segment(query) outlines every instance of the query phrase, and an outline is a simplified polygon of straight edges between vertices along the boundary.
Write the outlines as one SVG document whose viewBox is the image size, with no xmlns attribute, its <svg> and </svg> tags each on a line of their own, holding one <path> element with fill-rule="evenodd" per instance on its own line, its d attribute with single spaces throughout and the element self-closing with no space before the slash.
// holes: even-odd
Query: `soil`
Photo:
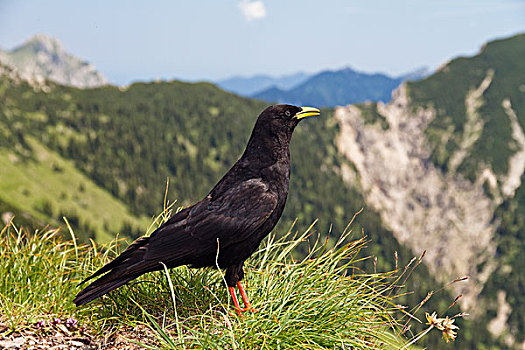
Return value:
<svg viewBox="0 0 525 350">
<path fill-rule="evenodd" d="M 43 327 L 38 327 L 33 325 L 14 331 L 10 330 L 5 324 L 0 323 L 0 349 L 29 349 L 33 350 L 42 349 L 71 349 L 94 350 L 103 349 L 114 350 L 132 350 L 145 348 L 138 343 L 150 346 L 159 346 L 152 331 L 144 326 L 128 327 L 120 329 L 117 333 L 105 335 L 91 335 L 81 329 L 69 329 L 62 324 Z"/>
</svg>

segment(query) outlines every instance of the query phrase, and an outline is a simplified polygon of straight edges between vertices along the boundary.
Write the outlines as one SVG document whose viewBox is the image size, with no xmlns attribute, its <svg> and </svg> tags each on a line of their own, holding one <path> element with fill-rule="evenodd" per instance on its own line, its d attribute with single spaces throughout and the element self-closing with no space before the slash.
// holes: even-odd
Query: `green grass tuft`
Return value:
<svg viewBox="0 0 525 350">
<path fill-rule="evenodd" d="M 247 312 L 243 317 L 238 317 L 232 309 L 222 273 L 216 269 L 191 269 L 185 266 L 146 275 L 84 307 L 76 308 L 71 301 L 80 289 L 78 283 L 118 253 L 119 241 L 115 240 L 104 246 L 77 244 L 74 239 L 65 241 L 55 229 L 28 235 L 11 224 L 0 232 L 0 312 L 0 320 L 14 332 L 33 327 L 38 320 L 50 320 L 56 317 L 74 317 L 94 335 L 101 336 L 116 332 L 125 327 L 147 327 L 154 336 L 149 343 L 140 345 L 155 348 L 285 349 L 290 348 L 321 349 L 333 348 L 356 349 L 400 348 L 409 341 L 399 335 L 399 307 L 395 305 L 394 285 L 401 278 L 394 273 L 363 274 L 353 266 L 366 242 L 364 237 L 344 244 L 350 233 L 343 234 L 334 248 L 329 249 L 318 242 L 304 259 L 295 260 L 291 254 L 309 235 L 308 231 L 298 236 L 287 235 L 280 239 L 270 236 L 255 255 L 247 262 L 245 284 L 256 313 Z"/>
</svg>

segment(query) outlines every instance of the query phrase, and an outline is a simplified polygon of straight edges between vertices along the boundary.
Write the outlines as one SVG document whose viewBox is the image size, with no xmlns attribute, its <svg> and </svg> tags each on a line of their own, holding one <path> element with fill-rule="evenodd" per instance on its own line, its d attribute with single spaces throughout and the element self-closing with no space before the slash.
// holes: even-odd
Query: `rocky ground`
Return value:
<svg viewBox="0 0 525 350">
<path fill-rule="evenodd" d="M 123 329 L 119 329 L 118 333 L 107 334 L 106 336 L 90 334 L 82 328 L 72 329 L 61 324 L 42 327 L 35 325 L 28 326 L 14 332 L 5 324 L 0 323 L 0 349 L 31 349 L 35 350 L 40 349 L 80 349 L 85 350 L 106 349 L 111 350 L 115 349 L 124 350 L 128 350 L 143 349 L 144 347 L 138 344 L 146 344 L 152 346 L 158 345 L 151 330 L 144 326 L 130 327 Z"/>
</svg>

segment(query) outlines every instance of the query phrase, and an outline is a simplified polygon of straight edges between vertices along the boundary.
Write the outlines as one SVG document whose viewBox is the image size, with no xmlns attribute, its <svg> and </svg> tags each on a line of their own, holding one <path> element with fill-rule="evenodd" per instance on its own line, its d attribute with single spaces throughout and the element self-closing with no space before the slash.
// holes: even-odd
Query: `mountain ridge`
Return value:
<svg viewBox="0 0 525 350">
<path fill-rule="evenodd" d="M 246 77 L 239 75 L 213 82 L 223 89 L 227 91 L 235 93 L 239 95 L 247 97 L 273 86 L 283 89 L 289 89 L 303 82 L 311 76 L 311 74 L 299 72 L 297 73 L 287 74 L 279 76 L 276 76 L 261 74 Z"/>
<path fill-rule="evenodd" d="M 360 72 L 349 67 L 336 70 L 326 70 L 310 76 L 308 79 L 290 89 L 284 89 L 274 86 L 260 92 L 251 95 L 251 97 L 269 102 L 285 103 L 301 105 L 312 105 L 324 107 L 333 107 L 337 105 L 344 105 L 368 101 L 379 102 L 377 101 L 387 102 L 390 100 L 392 91 L 402 82 L 408 80 L 416 80 L 421 78 L 428 74 L 428 68 L 422 68 L 394 78 L 382 73 L 366 73 Z"/>
<path fill-rule="evenodd" d="M 8 51 L 0 51 L 0 63 L 15 69 L 21 78 L 30 82 L 34 85 L 40 85 L 44 84 L 45 80 L 50 80 L 60 84 L 80 88 L 90 88 L 102 86 L 108 84 L 108 80 L 91 64 L 75 56 L 68 53 L 60 42 L 56 38 L 43 34 L 37 34 L 22 44 Z"/>
</svg>

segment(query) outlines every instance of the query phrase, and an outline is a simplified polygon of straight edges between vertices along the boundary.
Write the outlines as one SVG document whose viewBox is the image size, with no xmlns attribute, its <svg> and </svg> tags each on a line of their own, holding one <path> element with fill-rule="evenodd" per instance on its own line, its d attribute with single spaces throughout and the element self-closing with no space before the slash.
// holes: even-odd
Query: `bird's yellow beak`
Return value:
<svg viewBox="0 0 525 350">
<path fill-rule="evenodd" d="M 309 117 L 319 116 L 320 114 L 320 110 L 316 108 L 310 107 L 301 107 L 301 111 L 296 114 L 295 117 L 297 119 L 301 119 Z"/>
</svg>

